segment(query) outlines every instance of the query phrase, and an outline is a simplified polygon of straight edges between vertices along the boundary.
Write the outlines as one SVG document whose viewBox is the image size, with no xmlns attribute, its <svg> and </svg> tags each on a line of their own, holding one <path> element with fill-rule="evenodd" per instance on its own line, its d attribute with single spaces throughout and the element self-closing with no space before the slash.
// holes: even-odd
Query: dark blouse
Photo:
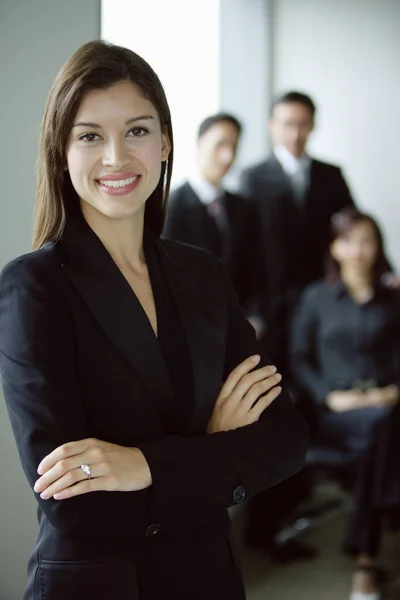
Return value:
<svg viewBox="0 0 400 600">
<path fill-rule="evenodd" d="M 400 383 L 400 295 L 398 291 L 378 286 L 372 299 L 363 304 L 356 303 L 349 295 L 343 283 L 339 282 L 332 284 L 321 282 L 312 285 L 306 289 L 301 298 L 293 320 L 291 340 L 291 367 L 295 382 L 308 391 L 316 402 L 323 403 L 328 393 L 337 389 L 364 388 Z"/>
<path fill-rule="evenodd" d="M 163 272 L 159 257 L 154 246 L 148 238 L 145 241 L 145 254 L 156 307 L 158 335 L 157 335 L 160 348 L 167 366 L 175 396 L 176 404 L 176 411 L 165 416 L 165 420 L 169 434 L 177 434 L 182 432 L 185 421 L 191 413 L 194 391 L 194 386 L 192 374 L 192 366 L 189 352 L 182 326 L 179 319 L 167 281 Z"/>
</svg>

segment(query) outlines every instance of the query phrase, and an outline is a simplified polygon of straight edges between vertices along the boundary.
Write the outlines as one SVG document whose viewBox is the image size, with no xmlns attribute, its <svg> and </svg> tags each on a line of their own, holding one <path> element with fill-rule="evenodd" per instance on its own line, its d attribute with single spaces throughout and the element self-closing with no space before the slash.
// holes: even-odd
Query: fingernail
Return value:
<svg viewBox="0 0 400 600">
<path fill-rule="evenodd" d="M 251 357 L 251 359 L 252 361 L 257 363 L 257 361 L 258 363 L 260 359 L 260 355 L 255 355 Z"/>
</svg>

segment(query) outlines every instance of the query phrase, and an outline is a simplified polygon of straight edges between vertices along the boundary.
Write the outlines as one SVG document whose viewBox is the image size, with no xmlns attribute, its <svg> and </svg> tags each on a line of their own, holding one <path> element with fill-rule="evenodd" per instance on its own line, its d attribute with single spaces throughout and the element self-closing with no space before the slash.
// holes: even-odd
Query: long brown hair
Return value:
<svg viewBox="0 0 400 600">
<path fill-rule="evenodd" d="M 353 207 L 349 207 L 333 215 L 331 219 L 330 238 L 330 246 L 338 238 L 344 236 L 358 223 L 368 223 L 372 226 L 376 238 L 378 251 L 372 272 L 372 278 L 375 285 L 379 284 L 384 273 L 388 271 L 388 262 L 385 253 L 383 234 L 376 220 L 370 215 L 359 211 Z M 338 280 L 340 276 L 340 269 L 339 265 L 329 253 L 326 263 L 326 277 L 327 281 L 332 283 Z"/>
<path fill-rule="evenodd" d="M 49 93 L 41 128 L 38 163 L 33 248 L 37 249 L 47 241 L 59 239 L 62 235 L 67 221 L 68 209 L 78 205 L 78 197 L 73 187 L 69 174 L 65 169 L 67 140 L 84 94 L 89 90 L 107 88 L 121 80 L 130 80 L 138 86 L 143 94 L 154 106 L 157 111 L 163 132 L 168 136 L 171 147 L 168 160 L 162 163 L 160 180 L 155 190 L 146 202 L 145 223 L 158 237 L 161 233 L 164 222 L 169 193 L 173 161 L 173 135 L 170 111 L 162 85 L 157 75 L 146 61 L 131 50 L 99 40 L 90 42 L 78 49 L 62 68 L 58 74 Z"/>
</svg>

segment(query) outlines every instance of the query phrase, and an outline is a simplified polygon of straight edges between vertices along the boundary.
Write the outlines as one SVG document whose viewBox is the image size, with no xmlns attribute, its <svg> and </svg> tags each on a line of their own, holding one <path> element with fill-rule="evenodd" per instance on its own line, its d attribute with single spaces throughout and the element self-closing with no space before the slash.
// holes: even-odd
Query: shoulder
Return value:
<svg viewBox="0 0 400 600">
<path fill-rule="evenodd" d="M 187 199 L 187 197 L 191 195 L 192 189 L 188 181 L 186 181 L 173 189 L 170 193 L 168 203 L 175 205 Z"/>
<path fill-rule="evenodd" d="M 317 307 L 322 303 L 329 298 L 330 291 L 330 287 L 328 283 L 324 280 L 320 280 L 310 284 L 302 291 L 301 298 L 301 302 L 303 306 L 312 307 Z"/>
<path fill-rule="evenodd" d="M 62 261 L 57 244 L 50 243 L 46 243 L 42 248 L 20 256 L 7 263 L 3 268 L 0 275 L 0 286 L 10 283 L 25 283 L 45 280 L 53 278 L 56 272 L 60 270 Z"/>
<path fill-rule="evenodd" d="M 259 162 L 246 168 L 242 170 L 241 176 L 244 178 L 253 179 L 251 178 L 257 177 L 261 174 L 264 173 L 266 168 L 267 168 L 268 163 L 267 159 Z"/>
<path fill-rule="evenodd" d="M 233 193 L 229 191 L 225 191 L 225 195 L 228 202 L 232 205 L 234 205 L 243 210 L 247 210 L 252 208 L 255 204 L 253 198 L 244 194 L 237 193 Z"/>
<path fill-rule="evenodd" d="M 312 159 L 312 163 L 314 167 L 315 168 L 327 175 L 336 176 L 341 176 L 342 174 L 342 170 L 340 166 L 330 163 L 315 159 Z"/>
</svg>

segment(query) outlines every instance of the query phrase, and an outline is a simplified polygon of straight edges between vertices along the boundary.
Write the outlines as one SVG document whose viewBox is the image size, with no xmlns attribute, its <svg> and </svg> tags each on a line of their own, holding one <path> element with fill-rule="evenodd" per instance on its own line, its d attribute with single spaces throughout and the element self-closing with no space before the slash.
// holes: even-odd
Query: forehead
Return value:
<svg viewBox="0 0 400 600">
<path fill-rule="evenodd" d="M 93 121 L 98 118 L 97 122 L 103 120 L 111 120 L 120 118 L 124 119 L 131 118 L 142 115 L 148 115 L 157 116 L 157 112 L 152 102 L 145 98 L 139 86 L 129 81 L 125 80 L 118 82 L 107 88 L 90 90 L 84 95 L 77 112 L 76 120 L 89 120 Z"/>
<path fill-rule="evenodd" d="M 225 140 L 233 143 L 237 143 L 239 136 L 239 132 L 236 126 L 232 123 L 228 121 L 219 121 L 211 126 L 206 133 L 205 133 L 200 137 L 200 141 L 203 139 L 212 142 L 225 141 Z"/>
<path fill-rule="evenodd" d="M 308 121 L 312 119 L 312 114 L 309 108 L 303 104 L 298 102 L 284 102 L 277 104 L 274 108 L 273 113 L 273 117 L 282 120 L 295 120 Z"/>
<path fill-rule="evenodd" d="M 354 238 L 365 237 L 371 237 L 376 238 L 376 232 L 374 227 L 371 222 L 367 221 L 362 221 L 353 224 L 348 231 L 343 234 L 343 237 L 350 237 Z"/>
</svg>

